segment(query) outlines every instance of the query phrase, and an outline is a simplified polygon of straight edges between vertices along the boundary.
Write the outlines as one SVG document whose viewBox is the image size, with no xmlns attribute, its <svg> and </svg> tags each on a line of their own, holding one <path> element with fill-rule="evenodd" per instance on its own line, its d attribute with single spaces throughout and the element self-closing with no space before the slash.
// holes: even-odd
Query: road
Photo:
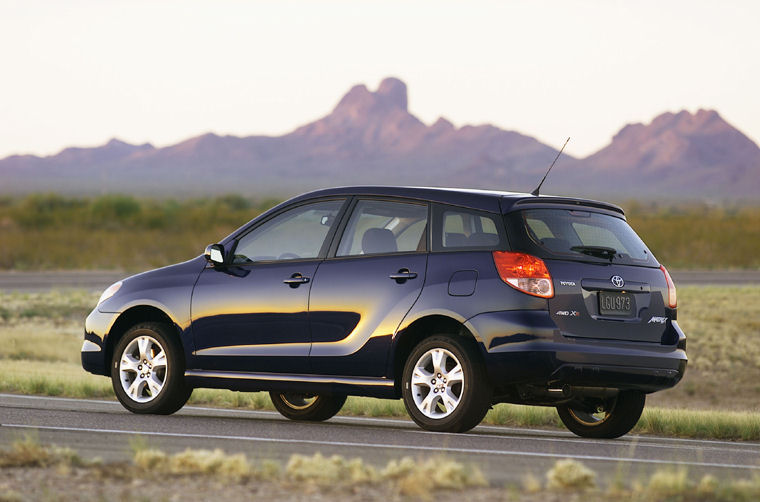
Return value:
<svg viewBox="0 0 760 502">
<path fill-rule="evenodd" d="M 187 406 L 173 416 L 133 415 L 114 402 L 0 394 L 0 447 L 4 448 L 27 433 L 36 434 L 40 442 L 72 447 L 86 458 L 97 456 L 109 462 L 130 458 L 130 442 L 140 436 L 149 446 L 176 453 L 187 448 L 221 448 L 229 453 L 243 452 L 251 459 L 268 458 L 284 462 L 294 453 L 311 454 L 319 452 L 325 455 L 339 454 L 348 457 L 361 457 L 372 465 L 383 466 L 390 460 L 404 456 L 423 457 L 442 455 L 479 466 L 492 483 L 519 482 L 527 472 L 541 477 L 558 459 L 569 458 L 580 460 L 607 479 L 622 469 L 626 479 L 646 479 L 654 470 L 673 465 L 687 467 L 690 477 L 697 478 L 708 472 L 718 477 L 745 478 L 760 475 L 760 443 L 693 440 L 630 435 L 617 440 L 591 440 L 576 437 L 567 432 L 487 426 L 480 426 L 465 434 L 432 433 L 419 429 L 409 420 L 354 417 L 336 417 L 324 423 L 303 423 L 288 421 L 275 412 L 219 409 Z"/>
<path fill-rule="evenodd" d="M 37 292 L 42 292 L 54 289 L 83 289 L 95 292 L 100 292 L 113 283 L 127 276 L 126 272 L 102 271 L 50 271 L 34 272 L 4 271 L 0 274 L 0 291 Z M 672 271 L 672 277 L 677 286 L 684 285 L 760 285 L 760 270 L 748 271 Z"/>
<path fill-rule="evenodd" d="M 111 284 L 127 276 L 124 272 L 102 271 L 43 271 L 39 272 L 3 271 L 0 275 L 0 291 L 37 292 L 42 292 L 54 289 L 83 289 L 93 291 L 102 291 Z"/>
</svg>

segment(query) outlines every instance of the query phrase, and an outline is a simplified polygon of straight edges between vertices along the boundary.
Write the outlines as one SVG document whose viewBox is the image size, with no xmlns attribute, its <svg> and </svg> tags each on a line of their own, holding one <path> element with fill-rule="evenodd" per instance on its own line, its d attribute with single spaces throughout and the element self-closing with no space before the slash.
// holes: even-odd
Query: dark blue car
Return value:
<svg viewBox="0 0 760 502">
<path fill-rule="evenodd" d="M 86 321 L 82 364 L 90 372 L 111 377 L 118 400 L 133 413 L 171 414 L 183 406 L 196 386 L 242 391 L 269 391 L 275 407 L 289 419 L 326 420 L 338 412 L 349 394 L 402 399 L 414 422 L 432 431 L 466 431 L 477 425 L 494 403 L 506 402 L 556 407 L 565 426 L 580 436 L 612 438 L 627 433 L 641 416 L 646 394 L 674 386 L 686 370 L 685 338 L 676 321 L 676 291 L 671 278 L 627 223 L 622 209 L 612 204 L 581 199 L 489 191 L 398 187 L 347 187 L 317 191 L 296 197 L 260 215 L 193 260 L 130 277 L 109 287 Z"/>
</svg>

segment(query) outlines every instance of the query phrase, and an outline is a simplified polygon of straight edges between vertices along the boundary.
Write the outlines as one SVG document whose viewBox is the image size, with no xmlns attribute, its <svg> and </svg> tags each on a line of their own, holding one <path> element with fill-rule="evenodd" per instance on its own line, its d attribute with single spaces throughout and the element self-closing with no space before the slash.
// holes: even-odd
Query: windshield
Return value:
<svg viewBox="0 0 760 502">
<path fill-rule="evenodd" d="M 624 219 L 610 215 L 591 211 L 560 209 L 532 209 L 509 214 L 507 220 L 513 250 L 530 253 L 543 258 L 571 259 L 580 261 L 603 262 L 650 266 L 658 265 L 651 253 L 643 242 Z"/>
</svg>

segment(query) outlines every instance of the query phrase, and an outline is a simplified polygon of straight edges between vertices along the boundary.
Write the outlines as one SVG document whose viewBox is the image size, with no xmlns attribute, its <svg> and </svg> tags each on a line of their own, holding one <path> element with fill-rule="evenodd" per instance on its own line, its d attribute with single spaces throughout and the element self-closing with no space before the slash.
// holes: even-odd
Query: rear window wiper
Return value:
<svg viewBox="0 0 760 502">
<path fill-rule="evenodd" d="M 600 258 L 612 260 L 619 252 L 615 249 L 610 247 L 598 246 L 572 246 L 570 249 L 577 252 Z"/>
</svg>

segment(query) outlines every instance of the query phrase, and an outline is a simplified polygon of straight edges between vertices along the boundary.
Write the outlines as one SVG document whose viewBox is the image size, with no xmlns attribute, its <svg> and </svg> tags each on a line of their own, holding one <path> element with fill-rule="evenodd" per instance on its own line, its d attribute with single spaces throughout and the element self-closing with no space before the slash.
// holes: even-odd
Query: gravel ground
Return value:
<svg viewBox="0 0 760 502">
<path fill-rule="evenodd" d="M 255 480 L 239 481 L 200 475 L 192 476 L 133 477 L 134 467 L 126 464 L 110 464 L 104 467 L 86 468 L 0 468 L 0 501 L 147 501 L 154 502 L 187 500 L 217 502 L 221 500 L 279 500 L 316 502 L 345 501 L 388 501 L 427 500 L 461 502 L 464 496 L 470 502 L 502 500 L 523 500 L 518 491 L 501 488 L 484 488 L 448 491 L 444 490 L 404 496 L 393 483 L 367 485 L 327 487 L 310 484 L 298 484 L 290 482 L 276 482 Z M 534 500 L 548 500 L 545 493 Z"/>
</svg>

